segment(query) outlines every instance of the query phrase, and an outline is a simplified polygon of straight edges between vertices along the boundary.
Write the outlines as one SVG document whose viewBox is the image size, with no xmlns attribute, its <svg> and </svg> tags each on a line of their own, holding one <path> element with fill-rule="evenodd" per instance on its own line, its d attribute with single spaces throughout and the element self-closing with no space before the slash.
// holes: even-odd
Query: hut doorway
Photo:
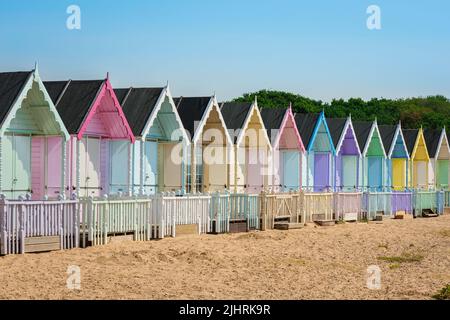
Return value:
<svg viewBox="0 0 450 320">
<path fill-rule="evenodd" d="M 358 158 L 357 156 L 349 155 L 343 155 L 342 158 L 342 171 L 343 175 L 342 180 L 342 186 L 344 191 L 354 191 L 357 185 L 357 171 L 356 169 L 358 165 Z"/>
<path fill-rule="evenodd" d="M 247 193 L 253 194 L 256 193 L 260 193 L 264 188 L 264 172 L 262 172 L 263 162 L 265 158 L 262 154 L 264 151 L 257 147 L 249 147 L 247 150 L 247 180 L 246 178 L 247 184 Z"/>
<path fill-rule="evenodd" d="M 16 199 L 19 195 L 23 195 L 31 192 L 31 178 L 30 174 L 31 170 L 31 136 L 29 135 L 5 134 L 4 143 L 2 148 L 3 156 L 3 175 L 4 187 L 2 191 L 4 192 L 7 198 Z"/>
<path fill-rule="evenodd" d="M 382 172 L 383 168 L 383 159 L 380 157 L 368 157 L 368 186 L 371 192 L 372 191 L 382 191 L 382 190 L 383 182 L 382 184 L 383 176 Z"/>
<path fill-rule="evenodd" d="M 113 193 L 128 193 L 129 179 L 129 165 L 130 145 L 128 141 L 111 141 L 110 146 L 110 159 L 114 159 L 111 164 L 111 168 L 110 177 L 111 175 L 110 192 Z"/>
<path fill-rule="evenodd" d="M 329 176 L 330 160 L 330 155 L 327 153 L 316 153 L 314 156 L 314 191 L 319 192 L 326 191 L 330 186 Z"/>
<path fill-rule="evenodd" d="M 85 136 L 80 142 L 80 190 L 80 194 L 85 197 L 92 196 L 96 197 L 100 196 L 102 190 L 101 181 L 101 138 Z"/>
<path fill-rule="evenodd" d="M 300 186 L 300 152 L 298 151 L 286 150 L 281 151 L 282 159 L 282 163 L 283 179 L 282 184 L 285 192 L 293 190 L 298 190 Z"/>
<path fill-rule="evenodd" d="M 414 164 L 414 169 L 415 183 L 414 183 L 416 187 L 422 189 L 426 189 L 428 185 L 427 181 L 427 177 L 428 163 L 424 161 L 416 161 Z"/>
<path fill-rule="evenodd" d="M 404 189 L 406 185 L 406 159 L 400 158 L 395 158 L 397 159 L 392 159 L 392 182 L 394 190 L 399 191 L 404 190 Z"/>
</svg>

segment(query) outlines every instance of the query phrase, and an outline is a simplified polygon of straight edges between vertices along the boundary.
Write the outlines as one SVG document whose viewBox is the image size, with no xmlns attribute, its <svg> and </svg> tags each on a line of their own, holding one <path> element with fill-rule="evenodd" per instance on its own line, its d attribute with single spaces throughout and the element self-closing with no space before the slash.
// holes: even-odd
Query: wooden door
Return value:
<svg viewBox="0 0 450 320">
<path fill-rule="evenodd" d="M 415 185 L 416 187 L 426 189 L 428 185 L 427 180 L 427 170 L 428 170 L 427 166 L 427 162 L 423 161 L 418 161 L 414 163 L 415 165 Z"/>
<path fill-rule="evenodd" d="M 328 153 L 316 153 L 314 156 L 314 191 L 319 192 L 326 191 L 326 189 L 330 187 L 329 179 L 330 173 L 329 169 L 330 167 L 330 157 Z"/>
<path fill-rule="evenodd" d="M 357 185 L 357 163 L 358 159 L 357 156 L 351 155 L 345 155 L 343 156 L 342 157 L 342 182 L 343 190 L 346 191 L 354 191 Z"/>
<path fill-rule="evenodd" d="M 158 143 L 154 141 L 145 141 L 144 168 L 144 179 L 143 183 L 144 187 L 144 193 L 148 195 L 158 192 L 157 188 L 158 178 Z"/>
<path fill-rule="evenodd" d="M 283 181 L 282 183 L 284 191 L 298 190 L 300 185 L 300 153 L 297 151 L 282 151 L 282 168 L 283 172 L 282 173 Z"/>
<path fill-rule="evenodd" d="M 437 186 L 439 189 L 444 188 L 448 188 L 449 165 L 449 160 L 437 160 L 437 169 L 436 167 L 437 173 L 437 177 L 436 182 L 437 180 Z"/>
<path fill-rule="evenodd" d="M 6 197 L 11 199 L 15 199 L 20 195 L 24 195 L 31 192 L 31 179 L 30 175 L 31 171 L 31 136 L 15 135 L 6 135 L 4 138 L 3 150 L 2 179 L 3 193 L 5 193 Z"/>
<path fill-rule="evenodd" d="M 120 192 L 124 193 L 128 193 L 129 173 L 129 149 L 130 143 L 127 141 L 111 141 L 110 146 L 110 159 L 111 163 L 110 182 L 110 187 L 109 189 L 111 193 L 116 193 Z"/>
<path fill-rule="evenodd" d="M 100 139 L 93 137 L 84 137 L 80 143 L 80 196 L 92 196 L 96 197 L 101 195 L 100 168 Z"/>
<path fill-rule="evenodd" d="M 406 160 L 404 159 L 392 159 L 392 185 L 394 189 L 399 191 L 405 189 L 406 183 Z"/>
<path fill-rule="evenodd" d="M 62 142 L 63 142 L 61 137 L 50 137 L 46 139 L 46 159 L 44 164 L 46 167 L 46 195 L 50 198 L 57 198 L 61 193 L 61 189 L 65 186 L 61 186 L 62 178 Z"/>
<path fill-rule="evenodd" d="M 262 171 L 262 165 L 260 161 L 261 160 L 259 154 L 259 149 L 255 147 L 249 147 L 247 150 L 247 181 L 246 185 L 247 189 L 247 193 L 251 193 L 252 194 L 261 192 L 264 186 L 264 175 Z"/>
<path fill-rule="evenodd" d="M 383 159 L 380 157 L 369 157 L 368 160 L 368 186 L 371 191 L 382 191 L 382 176 L 383 178 L 382 169 L 382 163 Z"/>
</svg>

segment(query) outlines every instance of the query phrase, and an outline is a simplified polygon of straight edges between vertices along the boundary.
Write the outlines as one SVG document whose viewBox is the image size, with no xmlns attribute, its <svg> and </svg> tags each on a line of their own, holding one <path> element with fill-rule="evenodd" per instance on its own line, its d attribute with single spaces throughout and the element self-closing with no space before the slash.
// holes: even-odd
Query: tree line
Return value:
<svg viewBox="0 0 450 320">
<path fill-rule="evenodd" d="M 291 104 L 294 112 L 301 113 L 318 113 L 323 110 L 328 118 L 345 118 L 350 114 L 353 120 L 370 121 L 377 119 L 379 124 L 384 124 L 393 125 L 401 121 L 403 128 L 419 128 L 421 127 L 435 129 L 450 128 L 450 100 L 441 95 L 400 99 L 392 99 L 376 98 L 366 101 L 360 98 L 351 98 L 347 100 L 341 99 L 333 99 L 330 103 L 312 99 L 296 94 L 280 91 L 263 90 L 253 93 L 247 93 L 233 100 L 235 102 L 253 102 L 257 96 L 259 106 L 269 108 L 285 108 Z"/>
</svg>

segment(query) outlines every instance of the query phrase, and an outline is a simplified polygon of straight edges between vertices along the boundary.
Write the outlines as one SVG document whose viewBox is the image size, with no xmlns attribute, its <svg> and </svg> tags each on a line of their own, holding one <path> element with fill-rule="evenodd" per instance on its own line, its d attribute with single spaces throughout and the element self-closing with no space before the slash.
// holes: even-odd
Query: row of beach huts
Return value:
<svg viewBox="0 0 450 320">
<path fill-rule="evenodd" d="M 172 97 L 169 86 L 158 88 L 113 88 L 108 77 L 101 80 L 42 81 L 37 67 L 32 71 L 0 73 L 0 255 L 66 249 L 82 246 L 105 244 L 112 238 L 125 237 L 141 240 L 159 239 L 183 233 L 223 233 L 276 228 L 285 229 L 301 227 L 308 223 L 330 224 L 340 221 L 370 220 L 409 215 L 431 217 L 440 215 L 450 206 L 449 179 L 450 148 L 445 130 L 402 129 L 401 125 L 378 125 L 376 119 L 372 122 L 352 121 L 351 117 L 340 119 L 326 118 L 325 114 L 295 114 L 291 107 L 271 109 L 258 106 L 257 100 L 251 103 L 220 103 L 215 96 L 201 97 Z"/>
</svg>

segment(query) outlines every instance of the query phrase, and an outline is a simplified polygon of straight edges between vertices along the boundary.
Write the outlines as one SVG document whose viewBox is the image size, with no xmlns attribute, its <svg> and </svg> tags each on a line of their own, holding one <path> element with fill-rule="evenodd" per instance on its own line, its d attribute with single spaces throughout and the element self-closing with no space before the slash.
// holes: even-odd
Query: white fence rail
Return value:
<svg viewBox="0 0 450 320">
<path fill-rule="evenodd" d="M 41 239 L 40 243 L 43 244 L 42 240 L 47 237 L 59 238 L 59 249 L 71 249 L 79 246 L 78 204 L 77 200 L 33 201 L 23 200 L 13 201 L 7 200 L 2 196 L 0 199 L 0 255 L 15 254 L 21 254 L 27 252 L 26 243 L 32 240 L 37 240 Z"/>
</svg>

